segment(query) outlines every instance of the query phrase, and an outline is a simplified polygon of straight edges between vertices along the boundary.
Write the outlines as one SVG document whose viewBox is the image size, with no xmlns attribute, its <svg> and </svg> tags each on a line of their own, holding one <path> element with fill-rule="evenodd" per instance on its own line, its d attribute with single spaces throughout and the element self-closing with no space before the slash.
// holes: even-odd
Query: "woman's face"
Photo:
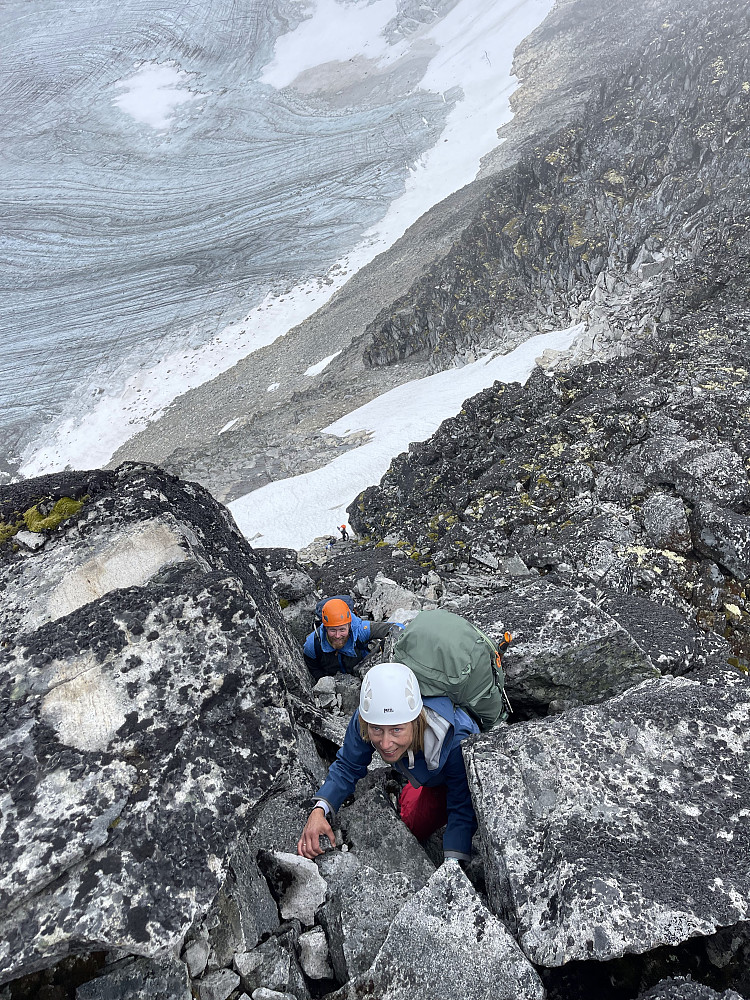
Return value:
<svg viewBox="0 0 750 1000">
<path fill-rule="evenodd" d="M 379 726 L 368 724 L 368 734 L 371 743 L 385 761 L 393 763 L 399 760 L 406 753 L 412 741 L 414 725 L 412 721 L 404 724 L 392 726 Z"/>
</svg>

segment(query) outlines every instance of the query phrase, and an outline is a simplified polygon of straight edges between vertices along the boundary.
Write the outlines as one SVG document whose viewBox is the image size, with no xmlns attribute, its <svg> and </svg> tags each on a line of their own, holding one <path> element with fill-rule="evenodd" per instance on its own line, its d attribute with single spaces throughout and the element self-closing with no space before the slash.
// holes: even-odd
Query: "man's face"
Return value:
<svg viewBox="0 0 750 1000">
<path fill-rule="evenodd" d="M 330 644 L 334 650 L 340 650 L 345 645 L 349 635 L 350 629 L 350 624 L 345 624 L 338 626 L 330 626 L 326 627 L 326 635 Z"/>
</svg>

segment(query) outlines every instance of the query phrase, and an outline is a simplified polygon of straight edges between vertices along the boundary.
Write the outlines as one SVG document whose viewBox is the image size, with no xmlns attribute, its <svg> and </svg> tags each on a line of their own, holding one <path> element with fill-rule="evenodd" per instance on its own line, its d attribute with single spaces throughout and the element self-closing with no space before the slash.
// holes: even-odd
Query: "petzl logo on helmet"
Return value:
<svg viewBox="0 0 750 1000">
<path fill-rule="evenodd" d="M 395 709 L 386 707 L 382 709 L 384 713 L 393 713 Z"/>
</svg>

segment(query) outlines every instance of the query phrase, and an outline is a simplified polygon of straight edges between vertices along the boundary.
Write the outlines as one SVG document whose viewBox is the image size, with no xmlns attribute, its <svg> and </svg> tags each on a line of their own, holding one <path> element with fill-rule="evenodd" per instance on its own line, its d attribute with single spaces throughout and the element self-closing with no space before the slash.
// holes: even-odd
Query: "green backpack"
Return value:
<svg viewBox="0 0 750 1000">
<path fill-rule="evenodd" d="M 392 659 L 410 667 L 417 677 L 423 697 L 447 696 L 452 702 L 468 711 L 485 731 L 508 717 L 510 706 L 504 691 L 504 679 L 500 653 L 508 647 L 512 637 L 507 631 L 499 648 L 477 628 L 460 615 L 439 609 L 420 611 L 408 625 L 393 646 Z"/>
</svg>

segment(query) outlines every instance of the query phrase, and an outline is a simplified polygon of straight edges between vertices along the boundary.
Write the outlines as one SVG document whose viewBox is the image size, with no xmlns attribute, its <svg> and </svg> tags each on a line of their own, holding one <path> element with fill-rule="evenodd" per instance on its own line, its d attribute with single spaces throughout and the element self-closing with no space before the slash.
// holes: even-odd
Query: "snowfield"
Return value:
<svg viewBox="0 0 750 1000">
<path fill-rule="evenodd" d="M 507 355 L 485 357 L 460 369 L 450 369 L 425 378 L 402 384 L 352 412 L 324 429 L 328 433 L 343 437 L 358 431 L 368 431 L 371 436 L 366 443 L 343 454 L 324 467 L 306 474 L 271 483 L 234 501 L 229 507 L 240 529 L 248 540 L 256 546 L 302 548 L 316 537 L 335 534 L 336 526 L 346 521 L 346 507 L 368 486 L 377 484 L 388 468 L 393 457 L 406 450 L 411 442 L 423 441 L 431 436 L 443 420 L 458 413 L 463 401 L 495 382 L 525 382 L 535 366 L 535 361 L 546 349 L 567 350 L 584 327 L 578 325 L 568 329 L 535 336 Z"/>
</svg>

